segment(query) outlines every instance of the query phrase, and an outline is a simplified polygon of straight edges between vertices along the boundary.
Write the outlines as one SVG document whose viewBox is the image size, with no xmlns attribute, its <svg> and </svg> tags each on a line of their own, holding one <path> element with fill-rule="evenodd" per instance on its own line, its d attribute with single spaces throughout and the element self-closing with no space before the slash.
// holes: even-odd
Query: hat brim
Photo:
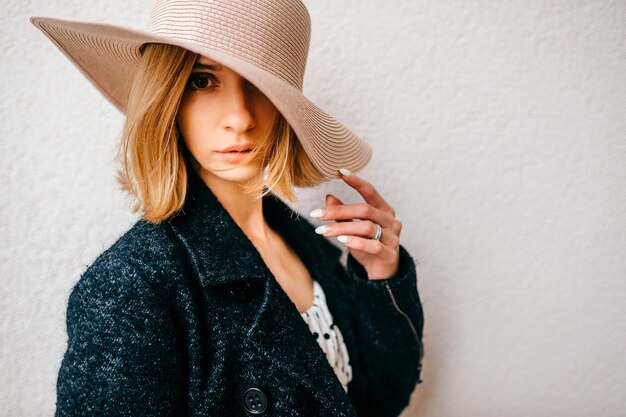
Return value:
<svg viewBox="0 0 626 417">
<path fill-rule="evenodd" d="M 141 58 L 140 47 L 147 42 L 172 44 L 217 61 L 233 70 L 256 86 L 272 102 L 293 128 L 305 151 L 318 170 L 328 179 L 340 178 L 338 169 L 343 167 L 357 173 L 371 160 L 372 152 L 370 145 L 355 134 L 341 123 L 314 104 L 297 88 L 273 74 L 238 57 L 222 51 L 199 46 L 189 42 L 157 35 L 144 31 L 106 24 L 34 16 L 29 18 L 33 25 L 42 31 L 114 106 L 124 113 L 134 77 Z"/>
</svg>

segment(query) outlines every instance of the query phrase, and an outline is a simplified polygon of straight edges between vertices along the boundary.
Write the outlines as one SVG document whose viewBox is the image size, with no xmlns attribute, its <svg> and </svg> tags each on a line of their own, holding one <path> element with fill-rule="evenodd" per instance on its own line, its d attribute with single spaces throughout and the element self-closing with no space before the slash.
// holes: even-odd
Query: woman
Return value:
<svg viewBox="0 0 626 417">
<path fill-rule="evenodd" d="M 134 198 L 142 217 L 85 270 L 69 296 L 67 312 L 68 345 L 58 374 L 56 416 L 155 416 L 188 415 L 244 416 L 259 414 L 283 416 L 397 416 L 406 405 L 421 373 L 423 316 L 413 259 L 399 243 L 401 224 L 392 208 L 369 182 L 354 174 L 370 160 L 371 147 L 301 94 L 310 33 L 310 20 L 305 6 L 299 0 L 231 1 L 190 1 L 160 0 L 154 6 L 146 32 L 108 25 L 34 17 L 30 18 L 126 116 L 119 154 L 121 165 L 117 180 Z M 341 178 L 364 197 L 364 203 L 348 204 L 328 194 L 325 206 L 311 212 L 311 216 L 331 223 L 315 228 L 278 197 L 295 202 L 294 186 L 311 187 L 331 178 Z M 343 252 L 326 238 L 335 237 L 348 248 L 344 266 L 340 259 Z"/>
</svg>

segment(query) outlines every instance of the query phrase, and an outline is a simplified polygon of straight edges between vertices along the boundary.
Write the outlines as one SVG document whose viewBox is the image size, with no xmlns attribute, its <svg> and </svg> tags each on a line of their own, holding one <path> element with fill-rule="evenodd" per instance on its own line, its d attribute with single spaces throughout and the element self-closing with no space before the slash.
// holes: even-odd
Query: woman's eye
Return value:
<svg viewBox="0 0 626 417">
<path fill-rule="evenodd" d="M 188 82 L 188 88 L 195 90 L 201 90 L 214 86 L 216 82 L 214 74 L 202 73 L 195 73 L 190 76 Z"/>
</svg>

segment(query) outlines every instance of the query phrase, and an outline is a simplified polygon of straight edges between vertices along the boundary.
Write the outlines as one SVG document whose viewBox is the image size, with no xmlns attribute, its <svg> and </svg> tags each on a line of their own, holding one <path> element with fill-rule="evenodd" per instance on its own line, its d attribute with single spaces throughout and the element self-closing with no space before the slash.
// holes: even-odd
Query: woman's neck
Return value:
<svg viewBox="0 0 626 417">
<path fill-rule="evenodd" d="M 256 200 L 253 195 L 244 193 L 241 185 L 236 182 L 213 178 L 208 179 L 201 176 L 203 180 L 236 223 L 244 232 L 250 240 L 261 243 L 267 243 L 273 235 L 272 231 L 267 223 L 263 213 L 263 199 Z"/>
</svg>

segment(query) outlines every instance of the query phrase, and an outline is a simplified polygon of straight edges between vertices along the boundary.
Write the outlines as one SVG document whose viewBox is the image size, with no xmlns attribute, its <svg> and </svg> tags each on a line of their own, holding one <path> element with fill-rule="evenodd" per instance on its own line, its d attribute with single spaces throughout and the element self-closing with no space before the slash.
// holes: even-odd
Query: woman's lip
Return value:
<svg viewBox="0 0 626 417">
<path fill-rule="evenodd" d="M 218 152 L 222 152 L 222 153 L 226 152 L 235 151 L 241 151 L 250 150 L 254 147 L 250 144 L 244 144 L 242 145 L 235 145 L 227 147 L 217 151 Z"/>
<path fill-rule="evenodd" d="M 217 151 L 216 153 L 220 156 L 219 157 L 225 160 L 232 162 L 240 162 L 247 158 L 250 152 L 245 151 L 239 152 L 221 152 Z"/>
</svg>

